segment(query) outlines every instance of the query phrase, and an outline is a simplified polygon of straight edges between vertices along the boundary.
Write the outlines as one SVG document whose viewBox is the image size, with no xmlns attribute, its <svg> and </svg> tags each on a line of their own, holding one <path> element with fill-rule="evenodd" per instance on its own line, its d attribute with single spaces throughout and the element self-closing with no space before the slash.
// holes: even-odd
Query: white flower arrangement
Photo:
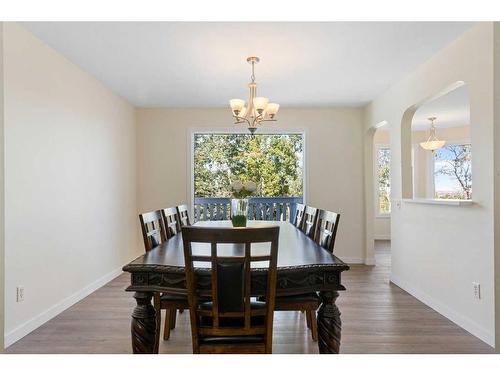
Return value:
<svg viewBox="0 0 500 375">
<path fill-rule="evenodd" d="M 254 194 L 258 189 L 258 187 L 256 183 L 250 180 L 243 183 L 243 182 L 239 180 L 234 180 L 236 181 L 231 182 L 230 186 L 233 192 L 234 197 L 237 198 L 245 198 L 249 196 Z"/>
</svg>

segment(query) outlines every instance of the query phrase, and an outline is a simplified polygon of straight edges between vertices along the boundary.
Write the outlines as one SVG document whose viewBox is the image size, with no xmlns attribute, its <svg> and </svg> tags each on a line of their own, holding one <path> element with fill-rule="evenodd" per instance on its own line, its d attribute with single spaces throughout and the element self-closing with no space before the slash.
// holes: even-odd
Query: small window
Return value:
<svg viewBox="0 0 500 375">
<path fill-rule="evenodd" d="M 452 143 L 434 152 L 433 164 L 434 184 L 434 197 L 441 199 L 471 199 L 472 193 L 471 147 L 471 143 Z"/>
<path fill-rule="evenodd" d="M 389 146 L 379 146 L 377 149 L 377 167 L 376 169 L 378 185 L 377 194 L 377 211 L 378 215 L 389 215 L 391 211 L 390 192 L 390 161 L 391 155 Z"/>
</svg>

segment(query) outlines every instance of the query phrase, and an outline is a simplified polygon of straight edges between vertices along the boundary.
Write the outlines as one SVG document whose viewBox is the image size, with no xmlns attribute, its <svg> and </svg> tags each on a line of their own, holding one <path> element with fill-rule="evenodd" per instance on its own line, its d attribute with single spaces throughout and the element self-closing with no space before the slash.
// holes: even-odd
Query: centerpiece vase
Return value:
<svg viewBox="0 0 500 375">
<path fill-rule="evenodd" d="M 231 218 L 233 227 L 246 227 L 248 214 L 248 199 L 244 198 L 235 198 L 231 200 Z"/>
</svg>

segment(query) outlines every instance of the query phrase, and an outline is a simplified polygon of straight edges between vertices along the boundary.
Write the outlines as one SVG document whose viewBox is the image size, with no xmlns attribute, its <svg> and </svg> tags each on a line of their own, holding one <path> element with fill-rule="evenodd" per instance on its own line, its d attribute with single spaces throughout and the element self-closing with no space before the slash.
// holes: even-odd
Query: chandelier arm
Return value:
<svg viewBox="0 0 500 375">
<path fill-rule="evenodd" d="M 250 122 L 247 118 L 235 116 L 233 116 L 236 120 L 237 121 L 236 124 L 244 123 L 246 122 L 250 127 Z"/>
</svg>

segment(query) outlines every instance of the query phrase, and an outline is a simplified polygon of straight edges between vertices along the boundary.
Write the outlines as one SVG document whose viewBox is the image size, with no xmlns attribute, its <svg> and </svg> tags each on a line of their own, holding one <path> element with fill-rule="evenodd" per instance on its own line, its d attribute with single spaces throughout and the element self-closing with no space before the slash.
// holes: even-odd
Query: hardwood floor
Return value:
<svg viewBox="0 0 500 375">
<path fill-rule="evenodd" d="M 343 323 L 341 353 L 493 353 L 494 349 L 484 343 L 394 285 L 389 283 L 390 267 L 390 243 L 386 241 L 376 241 L 376 254 L 377 266 L 354 265 L 344 275 L 343 284 L 347 287 L 347 292 L 341 292 L 338 301 Z M 124 274 L 73 306 L 8 348 L 6 353 L 130 353 L 130 315 L 135 304 L 131 294 L 123 291 L 130 279 Z M 294 312 L 276 312 L 273 345 L 273 353 L 318 353 L 317 343 L 312 341 L 302 313 Z M 160 353 L 191 353 L 189 317 L 187 313 L 178 315 L 176 328 L 172 332 L 169 341 L 160 342 Z"/>
</svg>

